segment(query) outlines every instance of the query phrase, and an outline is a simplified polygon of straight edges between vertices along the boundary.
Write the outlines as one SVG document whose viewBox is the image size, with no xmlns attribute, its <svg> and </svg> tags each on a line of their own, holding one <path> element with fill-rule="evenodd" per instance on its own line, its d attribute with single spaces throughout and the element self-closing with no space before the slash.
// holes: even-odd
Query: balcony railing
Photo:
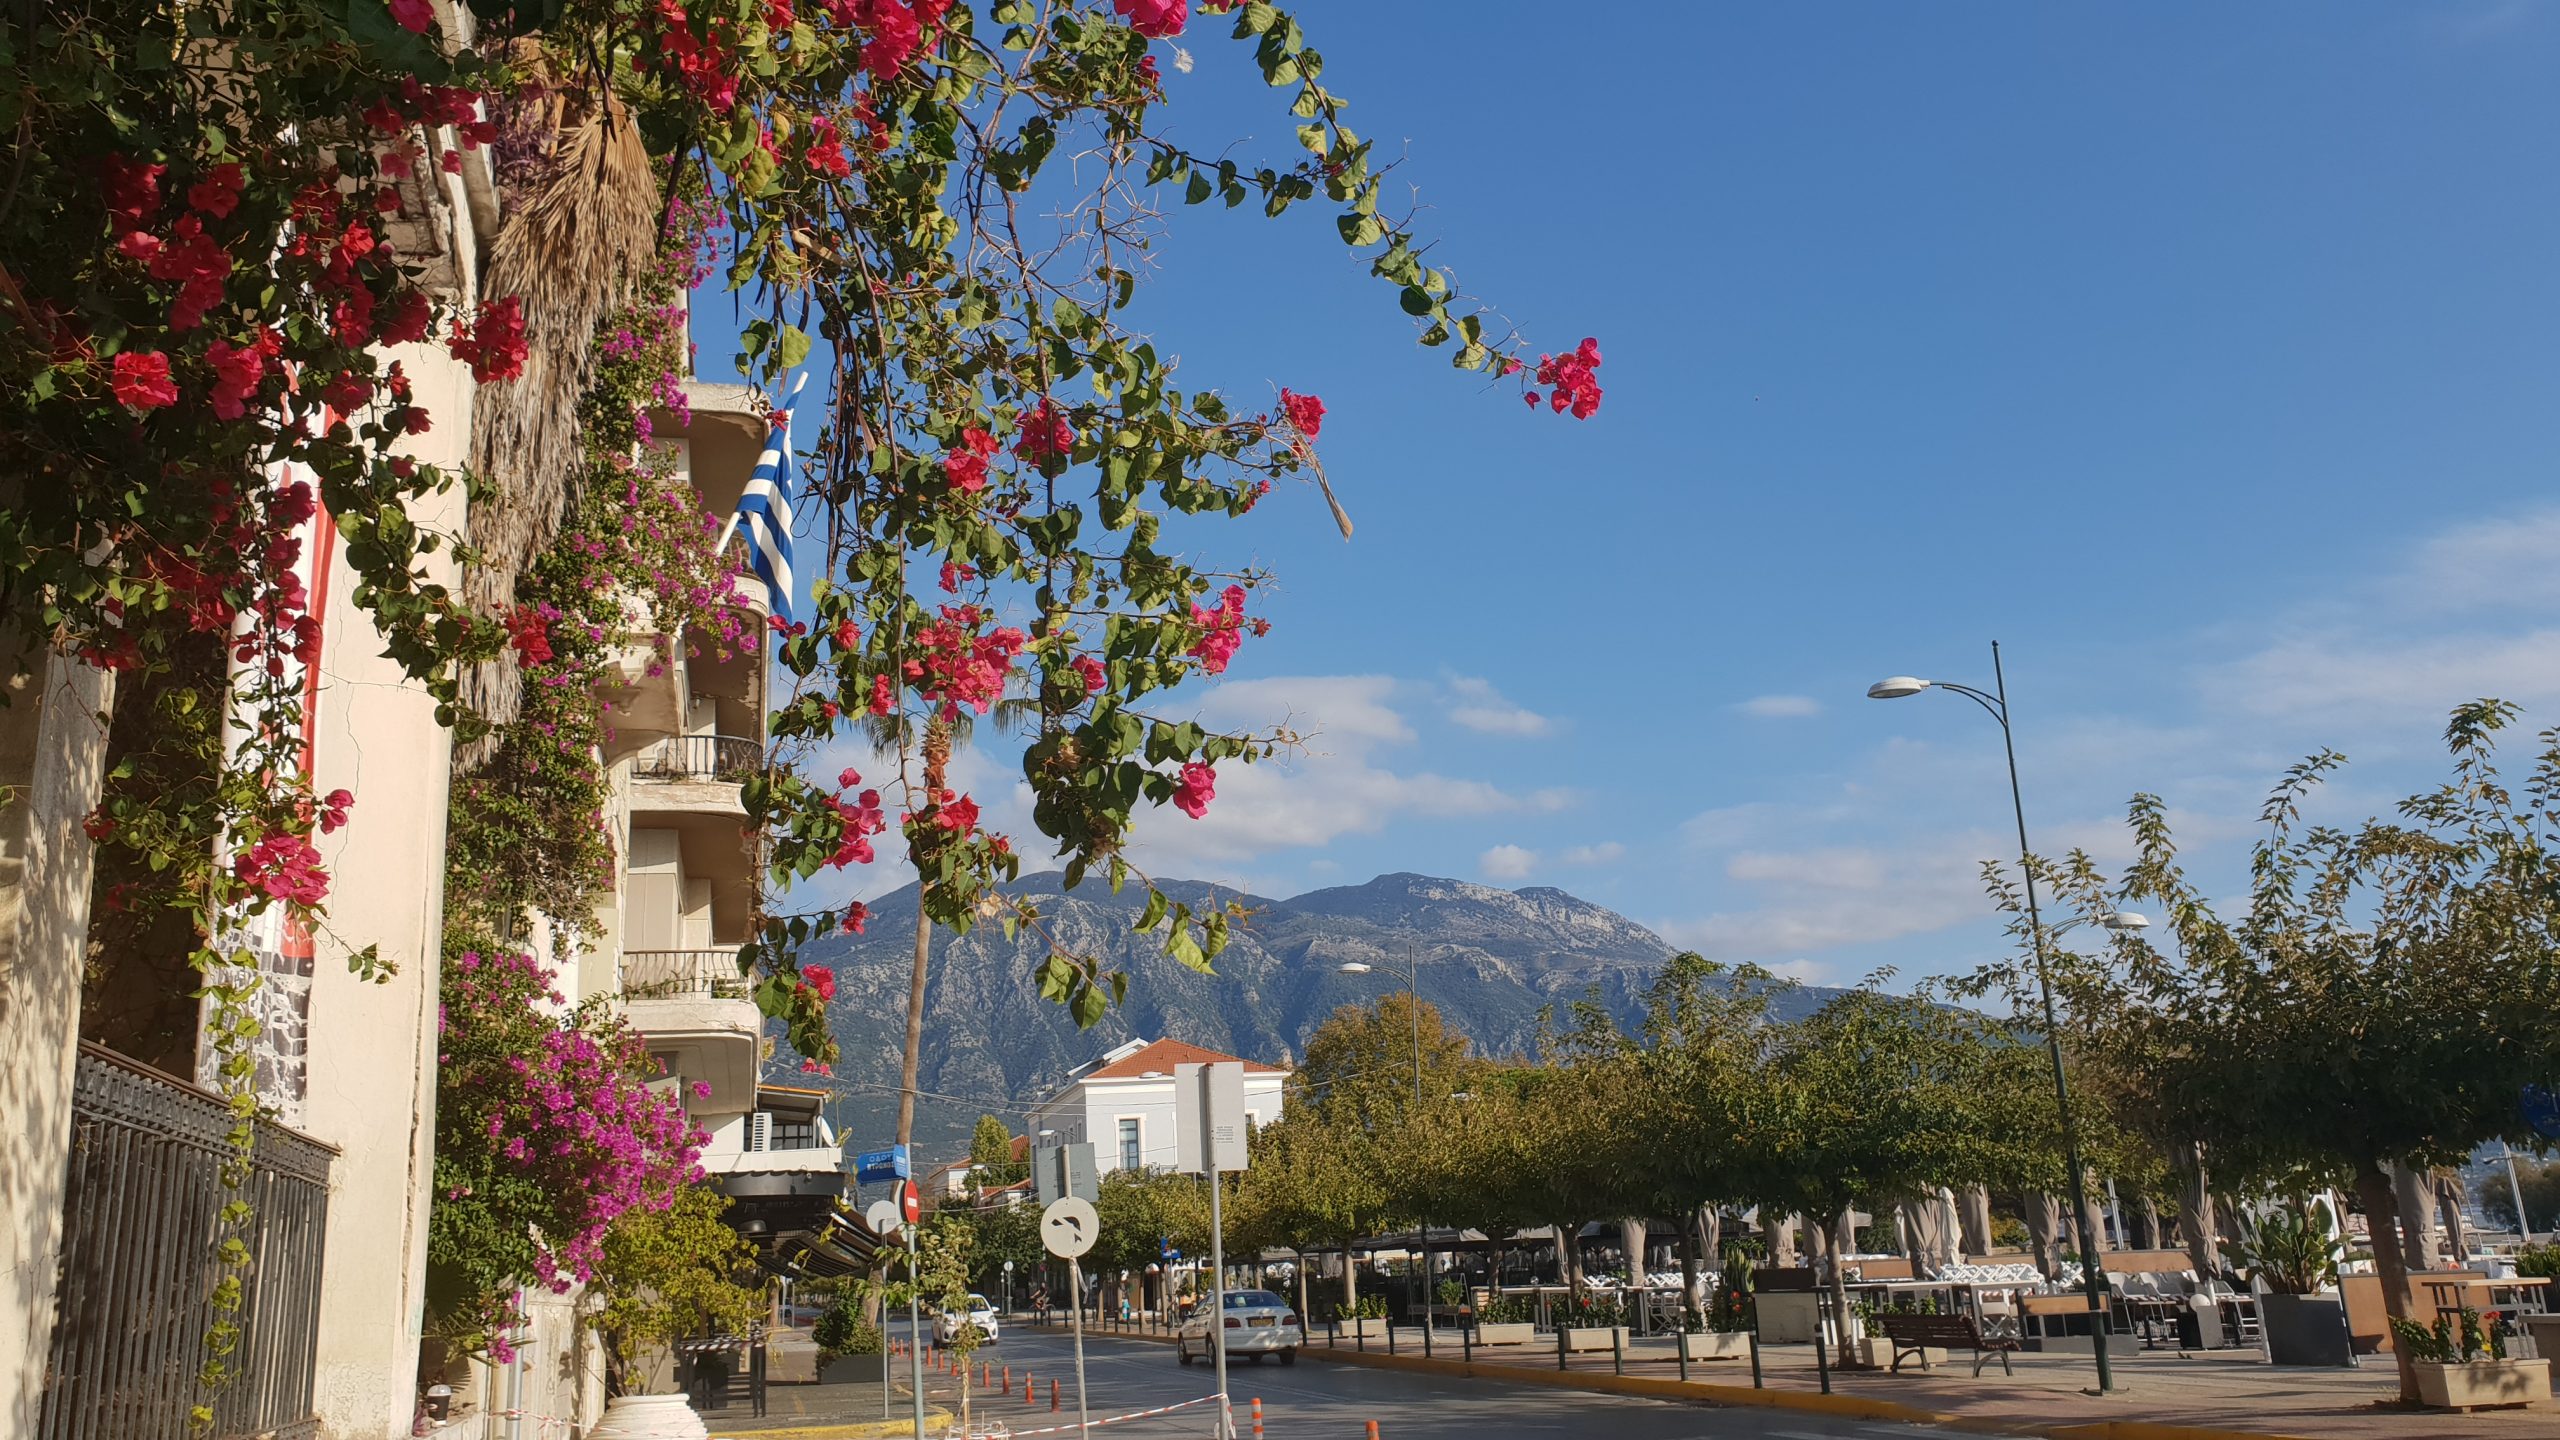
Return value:
<svg viewBox="0 0 2560 1440">
<path fill-rule="evenodd" d="M 621 990 L 626 999 L 746 999 L 750 981 L 738 973 L 736 948 L 716 949 L 625 951 L 620 964 Z"/>
<path fill-rule="evenodd" d="M 259 1122 L 245 1177 L 237 1190 L 224 1183 L 223 1168 L 234 1160 L 232 1112 L 220 1098 L 84 1042 L 77 1060 L 56 1320 L 37 1435 L 40 1440 L 189 1440 L 191 1406 L 210 1406 L 213 1437 L 305 1437 L 317 1434 L 313 1392 L 331 1147 L 270 1122 Z M 218 1316 L 211 1292 L 225 1272 L 216 1255 L 226 1232 L 219 1213 L 234 1198 L 247 1203 L 250 1220 L 236 1236 L 247 1249 L 238 1314 Z M 196 1386 L 213 1326 L 226 1317 L 240 1327 L 227 1384 L 205 1393 Z"/>
<path fill-rule="evenodd" d="M 660 740 L 642 752 L 634 770 L 641 779 L 741 781 L 763 765 L 763 746 L 755 740 L 730 736 L 686 735 Z"/>
</svg>

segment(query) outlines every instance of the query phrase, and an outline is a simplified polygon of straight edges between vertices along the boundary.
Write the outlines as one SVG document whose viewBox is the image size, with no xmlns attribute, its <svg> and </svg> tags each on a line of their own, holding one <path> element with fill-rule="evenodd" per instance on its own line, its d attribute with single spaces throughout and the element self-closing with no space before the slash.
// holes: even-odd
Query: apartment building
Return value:
<svg viewBox="0 0 2560 1440">
<path fill-rule="evenodd" d="M 1170 1168 L 1177 1162 L 1175 1067 L 1184 1064 L 1236 1061 L 1240 1058 L 1178 1040 L 1137 1038 L 1123 1043 L 1077 1074 L 1031 1114 L 1030 1127 L 1039 1144 L 1092 1143 L 1097 1176 L 1121 1169 Z M 1246 1120 L 1255 1129 L 1281 1115 L 1286 1068 L 1243 1059 Z"/>
</svg>

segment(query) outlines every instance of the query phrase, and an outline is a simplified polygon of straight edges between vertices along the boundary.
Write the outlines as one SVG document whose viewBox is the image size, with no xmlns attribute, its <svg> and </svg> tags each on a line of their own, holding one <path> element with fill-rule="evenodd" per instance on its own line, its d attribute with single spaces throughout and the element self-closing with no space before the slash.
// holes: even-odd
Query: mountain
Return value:
<svg viewBox="0 0 2560 1440">
<path fill-rule="evenodd" d="M 1252 912 L 1206 977 L 1161 954 L 1161 937 L 1132 934 L 1145 894 L 1134 883 L 1117 897 L 1098 879 L 1062 893 L 1057 873 L 1024 876 L 1011 893 L 1039 896 L 1044 925 L 1061 946 L 1127 972 L 1128 998 L 1090 1030 L 1080 1030 L 1060 1006 L 1039 999 L 1032 976 L 1047 949 L 1027 928 L 1013 941 L 992 925 L 958 938 L 937 930 L 929 976 L 916 1143 L 925 1155 L 960 1149 L 979 1113 L 995 1113 L 1018 1129 L 1025 1109 L 1110 1048 L 1132 1037 L 1171 1037 L 1270 1063 L 1291 1063 L 1315 1028 L 1341 1006 L 1366 1003 L 1401 986 L 1407 952 L 1419 957 L 1420 994 L 1484 1054 L 1526 1054 L 1532 1047 L 1540 1008 L 1580 999 L 1591 987 L 1623 1022 L 1639 1012 L 1643 990 L 1674 950 L 1653 931 L 1551 886 L 1509 891 L 1453 880 L 1398 873 L 1275 902 L 1195 881 L 1161 882 L 1169 897 L 1200 907 L 1240 899 Z M 893 1136 L 906 995 L 911 976 L 915 890 L 912 885 L 872 903 L 870 933 L 811 942 L 802 960 L 833 966 L 839 985 L 830 1013 L 842 1056 L 834 1078 L 843 1124 L 861 1146 L 884 1145 Z M 1364 976 L 1339 973 L 1352 960 L 1378 967 Z M 1791 995 L 1789 1011 L 1828 992 Z"/>
</svg>

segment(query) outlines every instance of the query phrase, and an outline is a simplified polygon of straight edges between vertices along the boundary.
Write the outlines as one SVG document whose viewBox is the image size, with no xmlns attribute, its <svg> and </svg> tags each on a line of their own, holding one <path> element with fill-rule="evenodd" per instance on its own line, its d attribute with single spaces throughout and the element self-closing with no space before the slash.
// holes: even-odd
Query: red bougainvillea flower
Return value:
<svg viewBox="0 0 2560 1440">
<path fill-rule="evenodd" d="M 239 346 L 217 339 L 208 344 L 206 360 L 215 373 L 215 380 L 210 392 L 211 405 L 218 418 L 237 421 L 245 414 L 247 404 L 255 395 L 266 368 L 266 354 L 257 342 Z"/>
<path fill-rule="evenodd" d="M 270 897 L 306 906 L 318 905 L 326 897 L 328 882 L 317 852 L 305 837 L 272 831 L 234 859 L 234 872 L 238 878 Z"/>
<path fill-rule="evenodd" d="M 1292 425 L 1311 440 L 1319 434 L 1325 413 L 1325 406 L 1319 397 L 1294 393 L 1284 388 L 1281 392 L 1282 403 Z"/>
<path fill-rule="evenodd" d="M 482 383 L 513 379 L 521 373 L 528 353 L 521 297 L 509 296 L 482 304 L 476 319 L 467 323 L 458 320 L 447 347 L 452 355 L 470 366 L 476 379 Z"/>
<path fill-rule="evenodd" d="M 208 169 L 187 191 L 186 199 L 189 207 L 215 218 L 227 218 L 237 206 L 244 183 L 244 170 L 241 164 L 234 162 L 216 165 Z"/>
<path fill-rule="evenodd" d="M 821 1001 L 831 1001 L 836 991 L 836 977 L 829 967 L 811 964 L 801 966 L 801 975 L 810 988 L 816 993 Z"/>
<path fill-rule="evenodd" d="M 1215 775 L 1213 766 L 1196 762 L 1184 764 L 1172 799 L 1175 806 L 1194 819 L 1202 818 L 1214 796 Z"/>
<path fill-rule="evenodd" d="M 1107 678 L 1105 668 L 1095 657 L 1088 655 L 1079 655 L 1071 663 L 1071 667 L 1081 680 L 1088 694 L 1097 693 L 1104 687 Z"/>
<path fill-rule="evenodd" d="M 1599 408 L 1603 393 L 1594 374 L 1603 361 L 1596 339 L 1585 338 L 1574 352 L 1562 355 L 1542 355 L 1536 374 L 1537 381 L 1549 387 L 1548 401 L 1553 412 L 1562 413 L 1569 409 L 1576 419 L 1587 419 Z M 1534 406 L 1537 398 L 1533 391 L 1528 398 Z"/>
<path fill-rule="evenodd" d="M 1020 435 L 1014 448 L 1015 454 L 1028 462 L 1039 464 L 1053 457 L 1065 457 L 1072 449 L 1078 438 L 1061 411 L 1046 396 L 1020 419 Z"/>
<path fill-rule="evenodd" d="M 178 398 L 177 388 L 171 377 L 169 359 L 164 353 L 144 351 L 124 351 L 114 357 L 111 384 L 116 400 L 132 410 L 145 411 L 174 405 Z"/>
<path fill-rule="evenodd" d="M 319 828 L 323 834 L 333 833 L 347 824 L 347 811 L 352 806 L 353 797 L 349 791 L 341 788 L 329 793 L 322 801 L 322 811 L 319 818 Z"/>
<path fill-rule="evenodd" d="M 549 605 L 529 604 L 517 608 L 507 619 L 509 640 L 522 666 L 529 668 L 549 663 L 556 657 L 549 631 L 550 623 L 559 613 Z"/>
<path fill-rule="evenodd" d="M 1241 586 L 1229 585 L 1222 594 L 1220 607 L 1215 611 L 1193 604 L 1191 622 L 1202 630 L 1202 637 L 1186 652 L 1200 661 L 1203 672 L 1213 675 L 1223 673 L 1239 646 L 1245 621 L 1243 610 L 1246 595 Z"/>
<path fill-rule="evenodd" d="M 394 20 L 403 27 L 415 33 L 427 34 L 435 22 L 430 0 L 389 0 L 389 7 Z"/>
<path fill-rule="evenodd" d="M 967 493 L 978 493 L 986 487 L 988 474 L 988 458 L 1001 449 L 1001 442 L 993 435 L 978 426 L 964 428 L 960 446 L 947 455 L 944 462 L 946 474 L 955 488 Z"/>
<path fill-rule="evenodd" d="M 1182 34 L 1187 18 L 1188 0 L 1113 0 L 1115 9 L 1137 33 L 1148 38 L 1166 38 Z"/>
<path fill-rule="evenodd" d="M 964 793 L 946 798 L 937 809 L 934 822 L 946 830 L 964 833 L 977 826 L 979 819 L 979 808 L 973 798 Z"/>
<path fill-rule="evenodd" d="M 842 933 L 853 934 L 862 934 L 870 913 L 866 905 L 861 902 L 852 902 L 848 906 L 841 922 Z"/>
</svg>

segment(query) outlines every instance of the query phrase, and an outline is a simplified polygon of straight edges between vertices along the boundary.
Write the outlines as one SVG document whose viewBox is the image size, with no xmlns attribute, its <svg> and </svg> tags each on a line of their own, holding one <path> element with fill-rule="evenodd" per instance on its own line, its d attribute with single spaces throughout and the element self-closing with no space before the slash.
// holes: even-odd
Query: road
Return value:
<svg viewBox="0 0 2560 1440">
<path fill-rule="evenodd" d="M 1239 1358 L 1230 1369 L 1238 1434 L 1250 1440 L 1250 1399 L 1260 1397 L 1267 1440 L 1362 1440 L 1367 1420 L 1378 1421 L 1381 1440 L 1501 1440 L 1511 1437 L 1604 1437 L 1608 1440 L 1929 1440 L 1952 1433 L 1934 1428 L 1742 1407 L 1724 1408 L 1362 1368 L 1310 1358 L 1286 1368 L 1273 1359 L 1257 1364 Z M 1020 1430 L 1075 1420 L 1072 1345 L 1066 1333 L 1007 1324 L 1000 1344 L 981 1349 L 978 1357 L 1013 1370 L 1014 1397 L 981 1394 L 974 1402 L 980 1423 L 998 1419 Z M 1214 1371 L 1205 1362 L 1182 1368 L 1168 1344 L 1087 1336 L 1091 1413 L 1097 1419 L 1207 1396 L 1215 1390 Z M 1207 1405 L 1169 1415 L 1112 1426 L 1102 1434 L 1132 1440 L 1211 1436 L 1215 1426 Z M 1040 1404 L 1022 1405 L 1018 1391 L 1026 1371 L 1038 1378 Z M 1046 1404 L 1050 1378 L 1060 1379 L 1063 1410 L 1053 1417 Z"/>
</svg>

